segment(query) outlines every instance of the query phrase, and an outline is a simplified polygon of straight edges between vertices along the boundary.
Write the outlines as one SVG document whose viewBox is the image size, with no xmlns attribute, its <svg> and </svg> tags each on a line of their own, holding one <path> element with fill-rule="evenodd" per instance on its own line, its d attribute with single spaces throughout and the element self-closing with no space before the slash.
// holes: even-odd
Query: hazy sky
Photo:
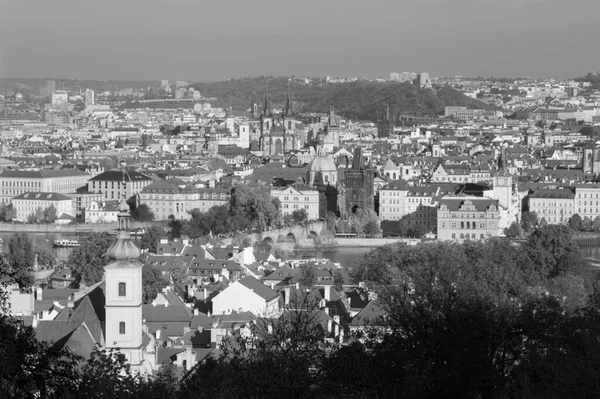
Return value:
<svg viewBox="0 0 600 399">
<path fill-rule="evenodd" d="M 155 80 L 162 79 L 215 80 L 252 75 L 364 76 L 368 77 L 389 76 L 389 72 L 424 71 L 433 75 L 574 77 L 592 70 L 600 70 L 600 0 L 188 0 L 0 0 L 0 77 L 35 77 Z"/>
</svg>

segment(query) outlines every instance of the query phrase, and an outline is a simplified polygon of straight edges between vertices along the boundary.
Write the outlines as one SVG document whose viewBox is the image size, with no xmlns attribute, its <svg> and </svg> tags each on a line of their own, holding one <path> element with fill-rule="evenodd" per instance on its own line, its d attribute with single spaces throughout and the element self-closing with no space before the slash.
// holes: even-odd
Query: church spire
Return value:
<svg viewBox="0 0 600 399">
<path fill-rule="evenodd" d="M 106 255 L 111 259 L 117 261 L 135 260 L 141 255 L 140 249 L 133 243 L 130 236 L 129 225 L 131 216 L 130 215 L 130 207 L 123 198 L 117 208 L 118 214 L 117 214 L 119 226 L 117 239 L 113 245 L 107 250 Z"/>
<path fill-rule="evenodd" d="M 498 161 L 498 174 L 502 176 L 508 176 L 509 172 L 507 168 L 507 163 L 506 146 L 502 145 L 501 149 L 501 153 L 499 158 Z"/>
</svg>

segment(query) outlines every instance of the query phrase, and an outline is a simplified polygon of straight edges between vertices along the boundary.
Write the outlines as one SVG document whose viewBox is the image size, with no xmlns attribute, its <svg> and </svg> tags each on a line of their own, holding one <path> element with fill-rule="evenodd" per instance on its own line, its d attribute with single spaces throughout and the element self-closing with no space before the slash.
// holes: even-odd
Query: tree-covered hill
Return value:
<svg viewBox="0 0 600 399">
<path fill-rule="evenodd" d="M 600 89 L 600 73 L 594 72 L 589 72 L 583 77 L 576 78 L 574 79 L 575 81 L 586 82 L 590 82 L 593 89 Z"/>
<path fill-rule="evenodd" d="M 326 112 L 332 104 L 338 113 L 357 119 L 373 119 L 384 110 L 386 102 L 390 105 L 390 110 L 393 115 L 401 114 L 434 115 L 443 113 L 445 106 L 466 106 L 470 108 L 479 108 L 490 109 L 491 107 L 477 100 L 471 98 L 447 86 L 437 86 L 432 89 L 420 89 L 410 83 L 360 81 L 346 83 L 328 84 L 321 81 L 309 84 L 304 84 L 286 77 L 260 77 L 232 79 L 226 81 L 207 83 L 197 83 L 192 85 L 206 97 L 217 97 L 219 106 L 227 107 L 231 106 L 237 110 L 248 110 L 253 99 L 262 107 L 265 92 L 270 92 L 273 108 L 281 107 L 285 102 L 288 89 L 292 93 L 295 106 L 304 112 Z"/>
</svg>

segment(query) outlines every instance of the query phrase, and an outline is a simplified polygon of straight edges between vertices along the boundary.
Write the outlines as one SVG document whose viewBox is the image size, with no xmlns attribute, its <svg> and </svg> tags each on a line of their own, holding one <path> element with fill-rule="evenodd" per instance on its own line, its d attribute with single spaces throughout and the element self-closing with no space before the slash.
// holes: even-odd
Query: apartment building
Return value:
<svg viewBox="0 0 600 399">
<path fill-rule="evenodd" d="M 152 178 L 135 171 L 131 171 L 114 170 L 110 171 L 106 171 L 90 179 L 87 184 L 87 191 L 91 193 L 101 193 L 103 200 L 116 200 L 127 199 L 141 192 L 142 189 L 153 182 Z"/>
<path fill-rule="evenodd" d="M 146 186 L 142 190 L 140 194 L 140 203 L 145 204 L 152 210 L 155 216 L 155 220 L 167 220 L 172 214 L 176 219 L 191 220 L 190 210 L 197 209 L 204 213 L 214 206 L 223 205 L 229 203 L 229 190 L 221 188 L 195 188 L 194 186 L 180 187 L 172 183 L 165 181 L 159 181 Z"/>
<path fill-rule="evenodd" d="M 21 171 L 5 170 L 0 173 L 0 200 L 4 203 L 9 203 L 13 197 L 29 192 L 39 192 L 64 194 L 73 193 L 80 191 L 85 188 L 90 176 L 78 170 L 52 170 L 30 171 Z"/>
<path fill-rule="evenodd" d="M 271 191 L 271 196 L 278 199 L 281 203 L 281 212 L 282 216 L 290 215 L 295 211 L 301 209 L 305 209 L 308 215 L 308 220 L 315 220 L 319 218 L 319 191 L 307 185 L 293 185 L 282 189 L 274 188 Z"/>
<path fill-rule="evenodd" d="M 73 216 L 73 210 L 72 199 L 62 194 L 57 193 L 37 192 L 27 192 L 12 198 L 12 205 L 16 212 L 16 221 L 26 221 L 31 214 L 35 214 L 36 210 L 39 208 L 43 210 L 53 205 L 56 210 L 56 216 L 59 217 L 65 214 Z"/>
<path fill-rule="evenodd" d="M 575 190 L 572 188 L 557 188 L 553 189 L 541 189 L 528 196 L 529 212 L 535 212 L 540 220 L 543 218 L 550 224 L 565 224 L 576 211 Z M 588 201 L 593 202 L 586 198 L 583 202 L 587 203 Z"/>
</svg>

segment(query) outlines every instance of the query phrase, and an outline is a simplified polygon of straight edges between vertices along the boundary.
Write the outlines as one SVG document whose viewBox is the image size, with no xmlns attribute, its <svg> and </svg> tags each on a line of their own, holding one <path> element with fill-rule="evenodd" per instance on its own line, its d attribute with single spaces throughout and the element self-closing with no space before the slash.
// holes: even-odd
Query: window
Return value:
<svg viewBox="0 0 600 399">
<path fill-rule="evenodd" d="M 126 283 L 124 282 L 119 282 L 118 287 L 118 294 L 120 297 L 125 296 L 126 296 Z"/>
<path fill-rule="evenodd" d="M 452 239 L 456 239 L 456 234 L 454 233 L 452 233 Z"/>
<path fill-rule="evenodd" d="M 119 322 L 119 334 L 125 334 L 125 322 Z"/>
</svg>

